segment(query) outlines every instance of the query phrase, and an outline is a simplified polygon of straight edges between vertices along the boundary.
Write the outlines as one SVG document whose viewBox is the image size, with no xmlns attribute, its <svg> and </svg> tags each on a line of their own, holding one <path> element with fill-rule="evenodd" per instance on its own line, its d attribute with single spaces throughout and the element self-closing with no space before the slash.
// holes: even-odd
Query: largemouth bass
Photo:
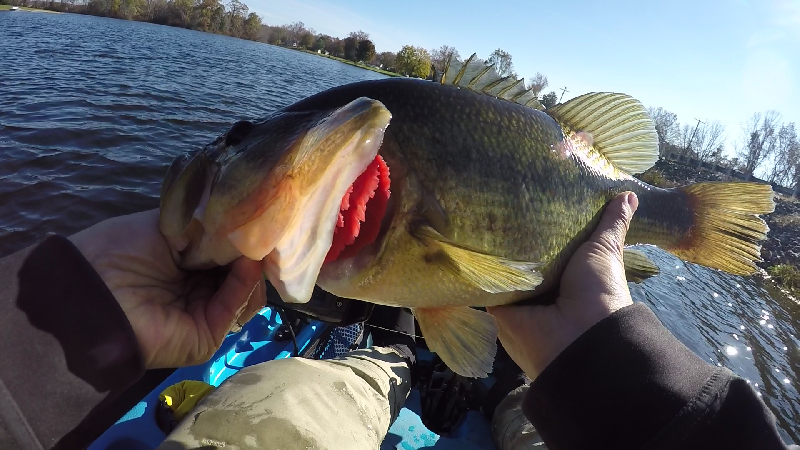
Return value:
<svg viewBox="0 0 800 450">
<path fill-rule="evenodd" d="M 473 307 L 509 304 L 532 298 L 554 287 L 571 255 L 592 233 L 609 200 L 625 190 L 637 193 L 640 202 L 627 236 L 627 244 L 653 244 L 685 260 L 738 275 L 753 274 L 768 227 L 758 215 L 774 211 L 771 186 L 752 183 L 702 183 L 670 189 L 657 188 L 633 178 L 658 160 L 658 141 L 653 122 L 640 102 L 622 93 L 590 93 L 545 110 L 520 80 L 499 77 L 492 68 L 472 59 L 450 62 L 440 82 L 396 78 L 355 83 L 324 91 L 253 122 L 239 121 L 211 144 L 193 154 L 176 158 L 162 185 L 160 225 L 185 269 L 224 265 L 241 256 L 264 261 L 264 273 L 286 302 L 308 302 L 315 284 L 335 295 L 386 305 L 412 307 L 428 346 L 456 373 L 480 378 L 490 372 L 496 349 L 496 328 L 492 316 Z M 645 276 L 657 269 L 640 253 L 626 253 L 624 260 Z"/>
</svg>

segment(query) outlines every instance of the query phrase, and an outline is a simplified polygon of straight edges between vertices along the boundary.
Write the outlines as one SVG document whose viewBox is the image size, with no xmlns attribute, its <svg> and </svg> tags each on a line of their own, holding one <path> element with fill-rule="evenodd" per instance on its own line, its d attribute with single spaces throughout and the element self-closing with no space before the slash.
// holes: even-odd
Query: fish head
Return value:
<svg viewBox="0 0 800 450">
<path fill-rule="evenodd" d="M 381 102 L 362 97 L 333 110 L 291 112 L 279 111 L 258 122 L 239 121 L 213 142 L 192 155 L 176 157 L 165 178 L 161 190 L 160 226 L 181 268 L 200 269 L 227 264 L 241 256 L 264 263 L 265 273 L 285 302 L 303 303 L 309 301 L 321 266 L 331 246 L 343 197 L 356 179 L 375 159 L 392 115 Z"/>
</svg>

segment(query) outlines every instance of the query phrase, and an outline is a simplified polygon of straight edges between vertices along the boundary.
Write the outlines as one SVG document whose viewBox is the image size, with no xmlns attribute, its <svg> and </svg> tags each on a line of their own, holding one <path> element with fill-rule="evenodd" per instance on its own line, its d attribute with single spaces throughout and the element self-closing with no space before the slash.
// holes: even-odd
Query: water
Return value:
<svg viewBox="0 0 800 450">
<path fill-rule="evenodd" d="M 175 156 L 209 142 L 236 120 L 257 117 L 329 87 L 354 81 L 382 78 L 382 75 L 322 58 L 249 41 L 148 24 L 66 14 L 0 13 L 0 152 L 0 257 L 33 244 L 50 231 L 68 235 L 109 217 L 158 207 L 158 190 L 166 168 Z M 656 249 L 644 248 L 662 268 L 662 274 L 631 289 L 636 300 L 646 302 L 680 340 L 709 363 L 723 365 L 750 381 L 776 416 L 785 441 L 800 442 L 800 397 L 798 390 L 800 367 L 800 343 L 797 326 L 800 309 L 792 300 L 768 291 L 756 281 L 727 275 L 685 263 Z"/>
</svg>

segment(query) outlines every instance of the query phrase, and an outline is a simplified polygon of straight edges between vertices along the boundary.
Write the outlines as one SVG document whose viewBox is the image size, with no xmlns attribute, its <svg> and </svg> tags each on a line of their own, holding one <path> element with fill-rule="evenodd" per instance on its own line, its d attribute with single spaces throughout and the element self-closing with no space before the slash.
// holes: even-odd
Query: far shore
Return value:
<svg viewBox="0 0 800 450">
<path fill-rule="evenodd" d="M 38 12 L 57 14 L 60 14 L 60 12 L 41 9 L 26 7 L 19 7 L 19 11 Z M 0 11 L 10 11 L 12 6 L 13 5 L 0 5 Z"/>
<path fill-rule="evenodd" d="M 397 73 L 384 70 L 378 67 L 363 64 L 334 56 L 328 55 L 305 49 L 277 45 L 280 47 L 292 50 L 295 50 L 314 55 L 323 57 L 334 60 L 356 67 L 368 70 L 392 77 L 402 77 L 403 75 Z M 267 44 L 271 46 L 275 44 Z"/>
</svg>

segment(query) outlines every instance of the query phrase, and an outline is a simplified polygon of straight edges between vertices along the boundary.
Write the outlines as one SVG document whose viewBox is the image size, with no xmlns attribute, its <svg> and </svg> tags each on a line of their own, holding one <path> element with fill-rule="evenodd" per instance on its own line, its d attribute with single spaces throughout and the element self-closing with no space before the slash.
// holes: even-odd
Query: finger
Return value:
<svg viewBox="0 0 800 450">
<path fill-rule="evenodd" d="M 243 326 L 253 318 L 260 310 L 266 306 L 266 288 L 263 277 L 259 277 L 259 280 L 253 288 L 246 306 L 244 310 L 236 320 L 238 324 Z"/>
<path fill-rule="evenodd" d="M 622 253 L 627 232 L 634 213 L 638 207 L 638 199 L 635 193 L 631 192 L 626 192 L 619 195 L 608 204 L 599 223 L 590 240 L 599 243 L 622 258 Z"/>
<path fill-rule="evenodd" d="M 231 270 L 220 288 L 211 298 L 206 308 L 206 320 L 210 334 L 216 347 L 220 344 L 237 319 L 247 310 L 248 305 L 258 288 L 254 288 L 262 277 L 261 262 L 251 260 L 245 257 L 241 257 L 232 264 Z"/>
</svg>

